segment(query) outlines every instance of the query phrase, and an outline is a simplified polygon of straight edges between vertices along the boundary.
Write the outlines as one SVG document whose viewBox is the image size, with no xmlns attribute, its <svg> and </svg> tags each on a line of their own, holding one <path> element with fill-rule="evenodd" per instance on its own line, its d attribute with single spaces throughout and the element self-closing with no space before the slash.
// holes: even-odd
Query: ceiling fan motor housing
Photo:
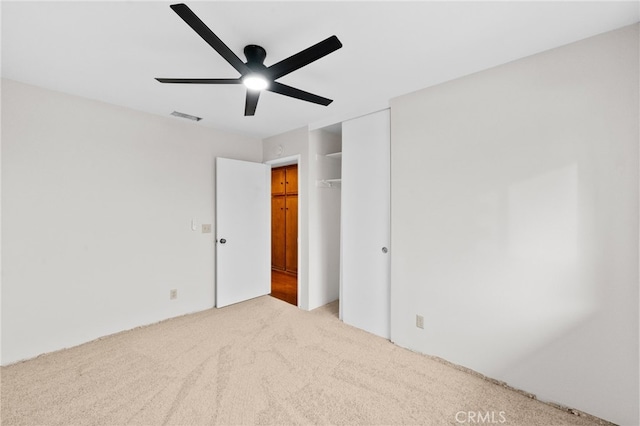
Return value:
<svg viewBox="0 0 640 426">
<path fill-rule="evenodd" d="M 260 46 L 251 44 L 244 47 L 244 53 L 247 59 L 247 66 L 257 71 L 266 69 L 266 66 L 264 65 L 264 61 L 266 57 L 266 50 Z"/>
</svg>

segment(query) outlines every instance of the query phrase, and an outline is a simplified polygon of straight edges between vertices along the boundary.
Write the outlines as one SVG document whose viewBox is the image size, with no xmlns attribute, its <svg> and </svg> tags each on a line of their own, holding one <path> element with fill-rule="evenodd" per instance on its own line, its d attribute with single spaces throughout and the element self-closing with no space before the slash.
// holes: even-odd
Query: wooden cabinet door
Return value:
<svg viewBox="0 0 640 426">
<path fill-rule="evenodd" d="M 275 196 L 271 198 L 272 200 L 272 208 L 271 212 L 272 228 L 271 245 L 272 267 L 273 268 L 284 270 L 286 266 L 286 259 L 285 222 L 286 224 L 285 218 L 286 214 L 285 197 L 281 196 Z"/>
<path fill-rule="evenodd" d="M 276 168 L 272 169 L 271 180 L 271 191 L 272 195 L 285 195 L 285 168 Z"/>
<path fill-rule="evenodd" d="M 298 194 L 298 169 L 296 164 L 295 166 L 287 167 L 286 169 L 285 180 L 286 184 L 285 186 L 287 194 Z"/>
<path fill-rule="evenodd" d="M 298 216 L 298 197 L 294 195 L 286 197 L 286 258 L 285 262 L 286 266 L 286 271 L 297 273 L 298 235 L 298 228 L 297 224 Z"/>
</svg>

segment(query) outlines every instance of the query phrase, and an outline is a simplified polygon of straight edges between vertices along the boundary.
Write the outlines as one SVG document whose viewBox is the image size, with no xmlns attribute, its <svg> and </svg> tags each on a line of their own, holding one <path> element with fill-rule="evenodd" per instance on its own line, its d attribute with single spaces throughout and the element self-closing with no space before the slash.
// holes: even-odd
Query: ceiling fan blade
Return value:
<svg viewBox="0 0 640 426">
<path fill-rule="evenodd" d="M 260 91 L 247 90 L 245 107 L 245 111 L 244 116 L 254 116 L 258 101 L 260 93 Z"/>
<path fill-rule="evenodd" d="M 187 5 L 182 3 L 180 4 L 175 4 L 170 6 L 173 11 L 177 14 L 197 33 L 213 48 L 230 64 L 239 72 L 243 75 L 251 71 L 246 64 L 235 54 L 203 23 Z"/>
<path fill-rule="evenodd" d="M 290 86 L 277 82 L 271 82 L 269 87 L 266 90 L 283 95 L 314 103 L 326 106 L 333 102 L 333 100 L 322 97 L 299 89 L 294 88 Z"/>
<path fill-rule="evenodd" d="M 337 37 L 334 35 L 310 47 L 275 64 L 268 67 L 267 72 L 272 79 L 276 79 L 290 73 L 323 57 L 342 47 L 342 44 Z"/>
<path fill-rule="evenodd" d="M 162 83 L 170 83 L 193 84 L 241 84 L 242 80 L 238 78 L 236 79 L 229 79 L 225 78 L 221 79 L 191 78 L 156 78 L 156 80 Z"/>
</svg>

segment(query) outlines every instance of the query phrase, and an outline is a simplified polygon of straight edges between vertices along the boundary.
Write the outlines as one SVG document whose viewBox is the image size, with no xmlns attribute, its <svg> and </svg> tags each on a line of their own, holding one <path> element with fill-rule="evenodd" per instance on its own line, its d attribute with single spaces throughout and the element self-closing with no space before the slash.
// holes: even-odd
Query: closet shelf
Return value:
<svg viewBox="0 0 640 426">
<path fill-rule="evenodd" d="M 317 186 L 320 187 L 332 188 L 336 187 L 340 187 L 341 183 L 341 179 L 337 178 L 339 179 L 326 179 L 318 180 L 317 182 Z"/>
<path fill-rule="evenodd" d="M 317 159 L 322 158 L 328 158 L 332 159 L 341 160 L 342 158 L 342 152 L 334 152 L 336 153 L 322 154 L 316 154 L 316 157 Z"/>
</svg>

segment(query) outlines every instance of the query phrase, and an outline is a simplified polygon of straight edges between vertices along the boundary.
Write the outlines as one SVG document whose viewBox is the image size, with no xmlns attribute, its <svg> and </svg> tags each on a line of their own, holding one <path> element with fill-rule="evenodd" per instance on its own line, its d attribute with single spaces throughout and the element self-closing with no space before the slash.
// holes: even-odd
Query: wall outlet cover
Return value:
<svg viewBox="0 0 640 426">
<path fill-rule="evenodd" d="M 212 231 L 212 225 L 210 224 L 203 224 L 202 227 L 202 233 L 211 233 Z"/>
<path fill-rule="evenodd" d="M 170 300 L 178 299 L 177 298 L 177 289 L 171 289 L 170 292 Z"/>
</svg>

